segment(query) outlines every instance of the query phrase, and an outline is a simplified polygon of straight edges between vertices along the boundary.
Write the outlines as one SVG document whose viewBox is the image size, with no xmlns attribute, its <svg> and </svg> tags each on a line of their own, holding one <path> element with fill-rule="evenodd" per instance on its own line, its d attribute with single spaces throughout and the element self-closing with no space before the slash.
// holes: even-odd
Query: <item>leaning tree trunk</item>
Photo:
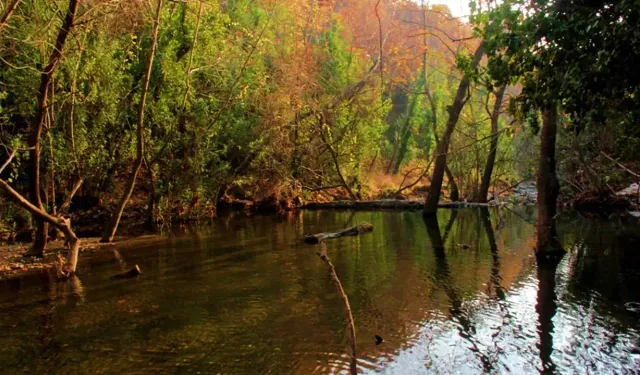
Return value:
<svg viewBox="0 0 640 375">
<path fill-rule="evenodd" d="M 453 104 L 448 109 L 449 115 L 443 137 L 437 144 L 436 155 L 436 159 L 430 187 L 423 212 L 424 215 L 432 215 L 436 213 L 440 196 L 447 160 L 447 154 L 451 137 L 462 109 L 466 101 L 465 98 L 470 82 L 469 76 L 466 73 L 459 85 Z M 474 60 L 472 60 L 471 69 L 475 70 L 479 64 L 480 60 L 483 55 L 483 41 L 475 52 Z"/>
<path fill-rule="evenodd" d="M 536 254 L 551 253 L 563 254 L 564 252 L 558 240 L 556 231 L 555 218 L 557 211 L 557 200 L 559 192 L 559 183 L 556 176 L 556 169 L 555 150 L 558 114 L 556 106 L 551 106 L 543 111 L 543 122 L 540 139 L 540 153 L 539 166 L 537 178 L 537 189 L 538 193 L 537 198 L 538 213 L 537 224 L 537 241 Z"/>
<path fill-rule="evenodd" d="M 141 98 L 138 110 L 137 129 L 137 155 L 129 181 L 128 181 L 116 211 L 113 216 L 101 239 L 101 242 L 112 242 L 115 235 L 123 212 L 130 198 L 134 188 L 137 176 L 141 168 L 144 156 L 144 110 L 156 48 L 162 4 L 162 0 L 158 0 L 157 5 L 153 29 L 151 49 L 147 60 L 144 81 Z"/>
<path fill-rule="evenodd" d="M 55 217 L 49 214 L 44 210 L 37 207 L 31 203 L 8 185 L 5 181 L 0 180 L 0 187 L 4 189 L 5 192 L 16 199 L 20 205 L 31 213 L 34 217 L 53 225 L 65 235 L 65 238 L 69 244 L 69 250 L 65 267 L 65 276 L 68 276 L 76 271 L 80 241 L 71 228 L 70 220 L 59 217 Z"/>
<path fill-rule="evenodd" d="M 31 203 L 39 210 L 44 210 L 41 198 L 40 179 L 40 155 L 41 151 L 40 142 L 45 119 L 49 89 L 54 73 L 62 57 L 62 52 L 67 38 L 72 27 L 73 27 L 78 4 L 78 0 L 70 0 L 68 10 L 61 28 L 58 33 L 54 48 L 48 63 L 42 72 L 38 98 L 36 105 L 36 112 L 31 127 L 31 132 L 28 139 L 30 162 L 29 177 L 30 175 L 30 194 Z M 36 233 L 35 240 L 32 247 L 25 255 L 33 255 L 41 257 L 43 255 L 47 242 L 47 221 L 43 219 L 41 215 L 35 214 L 32 212 L 36 228 Z"/>
<path fill-rule="evenodd" d="M 39 208 L 30 202 L 8 184 L 5 180 L 0 179 L 0 186 L 7 194 L 11 196 L 24 208 L 37 218 L 53 225 L 64 233 L 66 239 L 69 244 L 69 251 L 66 265 L 62 271 L 64 276 L 68 276 L 76 271 L 80 241 L 71 228 L 70 220 L 59 217 L 55 217 L 47 213 L 46 210 Z M 12 151 L 6 161 L 0 168 L 0 174 L 9 164 L 15 155 L 15 151 Z"/>
<path fill-rule="evenodd" d="M 481 183 L 478 194 L 475 201 L 481 203 L 486 203 L 492 175 L 494 167 L 497 151 L 499 137 L 498 130 L 498 122 L 506 86 L 502 86 L 496 94 L 496 98 L 491 116 L 491 136 L 490 149 L 485 166 Z"/>
</svg>

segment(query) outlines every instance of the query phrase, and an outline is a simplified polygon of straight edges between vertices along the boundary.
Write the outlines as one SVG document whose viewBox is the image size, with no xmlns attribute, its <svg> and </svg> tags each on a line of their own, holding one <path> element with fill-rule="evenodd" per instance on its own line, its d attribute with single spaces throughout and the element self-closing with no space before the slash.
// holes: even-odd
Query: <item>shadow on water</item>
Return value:
<svg viewBox="0 0 640 375">
<path fill-rule="evenodd" d="M 268 216 L 248 218 L 239 215 L 223 218 L 206 227 L 182 226 L 166 231 L 167 241 L 84 254 L 76 278 L 60 284 L 50 273 L 0 282 L 0 373 L 247 373 L 344 373 L 348 370 L 348 342 L 342 304 L 325 269 L 315 254 L 318 248 L 303 243 L 304 234 L 336 230 L 367 220 L 375 226 L 373 233 L 329 241 L 326 247 L 350 301 L 358 334 L 359 370 L 364 373 L 414 374 L 431 373 L 459 374 L 506 373 L 632 373 L 637 370 L 639 357 L 632 348 L 639 336 L 640 298 L 640 257 L 637 247 L 638 223 L 598 222 L 566 214 L 559 217 L 558 230 L 568 253 L 558 264 L 537 265 L 533 253 L 535 229 L 531 212 L 524 210 L 441 210 L 437 218 L 425 219 L 418 212 L 383 212 L 309 211 L 277 218 Z M 142 276 L 131 280 L 111 280 L 111 276 L 136 265 L 142 269 Z M 374 335 L 381 335 L 385 342 L 376 346 Z"/>
<path fill-rule="evenodd" d="M 554 328 L 553 317 L 555 316 L 557 308 L 556 295 L 556 271 L 561 259 L 555 257 L 547 259 L 538 259 L 537 266 L 538 288 L 536 306 L 536 311 L 538 315 L 538 323 L 539 341 L 537 345 L 540 353 L 540 357 L 542 368 L 541 373 L 555 373 L 556 367 L 552 359 L 553 347 L 553 334 Z"/>
</svg>

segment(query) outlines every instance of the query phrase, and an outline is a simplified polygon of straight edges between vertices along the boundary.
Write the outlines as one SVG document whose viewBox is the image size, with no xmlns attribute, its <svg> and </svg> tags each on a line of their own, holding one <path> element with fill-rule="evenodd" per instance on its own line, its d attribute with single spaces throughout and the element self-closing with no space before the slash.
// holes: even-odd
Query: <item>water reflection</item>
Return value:
<svg viewBox="0 0 640 375">
<path fill-rule="evenodd" d="M 366 373 L 543 373 L 634 373 L 639 357 L 629 349 L 638 337 L 640 256 L 637 251 L 637 225 L 613 222 L 601 223 L 570 216 L 561 217 L 557 227 L 569 253 L 556 267 L 537 267 L 532 253 L 535 229 L 530 211 L 442 210 L 437 217 L 424 220 L 419 212 L 348 212 L 310 211 L 277 218 L 268 216 L 221 218 L 208 227 L 173 227 L 166 242 L 83 254 L 77 278 L 66 283 L 57 283 L 51 274 L 0 282 L 0 372 L 69 373 L 345 373 L 348 368 L 348 344 L 343 308 L 325 268 L 314 253 L 317 249 L 302 242 L 304 234 L 342 228 L 365 220 L 374 223 L 374 233 L 329 242 L 327 249 L 350 299 L 358 335 L 359 369 Z M 135 264 L 139 264 L 144 274 L 136 280 L 110 280 L 110 276 Z M 385 337 L 382 345 L 375 346 L 375 334 Z"/>
</svg>

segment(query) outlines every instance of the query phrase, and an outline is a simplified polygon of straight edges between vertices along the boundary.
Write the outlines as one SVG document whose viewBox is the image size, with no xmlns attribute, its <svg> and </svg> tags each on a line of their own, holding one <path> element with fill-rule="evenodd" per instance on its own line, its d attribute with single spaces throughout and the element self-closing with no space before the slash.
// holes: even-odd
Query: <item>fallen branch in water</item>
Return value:
<svg viewBox="0 0 640 375">
<path fill-rule="evenodd" d="M 336 273 L 335 268 L 326 252 L 326 245 L 321 242 L 321 252 L 316 253 L 327 266 L 331 274 L 333 282 L 335 283 L 338 294 L 343 300 L 347 317 L 347 326 L 349 333 L 349 343 L 351 351 L 350 356 L 350 375 L 357 375 L 356 346 L 356 337 L 354 321 L 348 298 Z"/>
<path fill-rule="evenodd" d="M 365 210 L 422 210 L 425 204 L 424 199 L 416 200 L 381 199 L 380 200 L 358 201 L 352 201 L 348 200 L 327 202 L 308 202 L 301 206 L 300 209 L 334 209 Z M 478 203 L 460 201 L 456 202 L 438 202 L 438 208 L 452 208 L 475 207 L 485 207 L 499 204 L 497 202 L 491 203 Z"/>
<path fill-rule="evenodd" d="M 135 265 L 132 269 L 126 272 L 112 276 L 111 279 L 130 279 L 138 277 L 141 273 L 141 271 L 138 265 Z"/>
<path fill-rule="evenodd" d="M 373 225 L 364 221 L 363 223 L 350 227 L 338 232 L 331 232 L 314 234 L 310 234 L 305 237 L 305 242 L 312 244 L 317 244 L 321 242 L 326 239 L 337 238 L 345 236 L 356 236 L 362 233 L 369 232 L 373 230 Z"/>
</svg>

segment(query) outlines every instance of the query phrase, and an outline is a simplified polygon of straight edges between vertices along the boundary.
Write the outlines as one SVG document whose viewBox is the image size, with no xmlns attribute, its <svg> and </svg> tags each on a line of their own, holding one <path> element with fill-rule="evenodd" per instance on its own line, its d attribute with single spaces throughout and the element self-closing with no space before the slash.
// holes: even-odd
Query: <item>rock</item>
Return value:
<svg viewBox="0 0 640 375">
<path fill-rule="evenodd" d="M 525 204 L 535 204 L 537 197 L 537 190 L 536 185 L 532 182 L 524 182 L 515 187 L 513 191 L 513 196 L 518 203 Z"/>
<path fill-rule="evenodd" d="M 375 341 L 376 345 L 379 345 L 384 341 L 382 337 L 378 335 L 375 335 Z"/>
<path fill-rule="evenodd" d="M 638 195 L 640 187 L 638 183 L 632 183 L 630 186 L 622 190 L 617 192 L 616 195 L 630 196 L 631 195 Z"/>
</svg>

